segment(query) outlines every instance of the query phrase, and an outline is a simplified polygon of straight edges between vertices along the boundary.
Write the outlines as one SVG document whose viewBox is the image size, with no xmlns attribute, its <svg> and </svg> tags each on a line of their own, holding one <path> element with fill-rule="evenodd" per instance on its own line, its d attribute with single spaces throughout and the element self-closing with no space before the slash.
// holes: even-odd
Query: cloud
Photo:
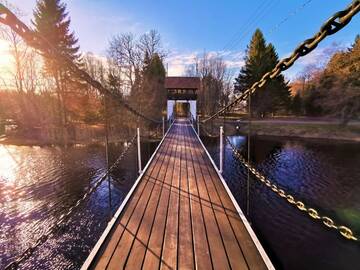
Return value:
<svg viewBox="0 0 360 270">
<path fill-rule="evenodd" d="M 293 66 L 284 72 L 286 79 L 293 80 L 308 66 L 322 67 L 325 66 L 335 52 L 342 50 L 349 46 L 349 44 L 332 43 L 326 46 L 318 47 L 309 54 L 298 59 Z M 199 51 L 183 52 L 179 52 L 175 51 L 174 53 L 170 54 L 166 60 L 168 67 L 168 74 L 171 76 L 180 76 L 185 74 L 187 67 L 193 64 L 196 57 L 200 57 L 204 52 Z M 217 56 L 222 57 L 229 70 L 236 76 L 239 71 L 244 64 L 245 51 L 231 51 L 227 50 L 225 51 L 213 51 L 205 52 L 212 56 Z M 284 56 L 280 59 L 291 56 L 291 52 L 282 55 Z"/>
<path fill-rule="evenodd" d="M 199 54 L 200 53 L 196 51 L 194 52 L 184 53 L 180 53 L 176 52 L 169 55 L 166 59 L 166 63 L 168 70 L 168 75 L 171 76 L 179 76 L 184 75 L 187 67 L 193 64 L 194 64 L 196 58 Z"/>
<path fill-rule="evenodd" d="M 184 75 L 186 70 L 189 66 L 193 65 L 197 57 L 201 57 L 204 53 L 199 51 L 185 52 L 179 52 L 175 51 L 168 56 L 166 61 L 168 68 L 168 76 L 180 76 Z M 229 69 L 233 71 L 238 70 L 244 65 L 244 52 L 232 51 L 210 51 L 206 53 L 211 57 L 222 57 L 225 63 Z"/>
</svg>

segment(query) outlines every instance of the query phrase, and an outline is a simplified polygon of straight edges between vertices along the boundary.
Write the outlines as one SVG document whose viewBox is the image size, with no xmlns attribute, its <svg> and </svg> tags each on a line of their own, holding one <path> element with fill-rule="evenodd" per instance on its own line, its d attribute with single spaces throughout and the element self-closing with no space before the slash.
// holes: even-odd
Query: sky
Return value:
<svg viewBox="0 0 360 270">
<path fill-rule="evenodd" d="M 71 28 L 79 39 L 79 43 L 83 52 L 90 51 L 101 56 L 105 56 L 109 41 L 112 36 L 126 32 L 130 32 L 139 35 L 155 28 L 161 35 L 164 47 L 169 53 L 165 61 L 168 66 L 169 75 L 183 75 L 186 66 L 192 63 L 195 56 L 207 52 L 217 54 L 223 57 L 227 64 L 236 74 L 244 63 L 243 59 L 246 46 L 256 28 L 261 28 L 267 41 L 274 44 L 280 58 L 288 56 L 298 44 L 318 31 L 323 22 L 337 11 L 343 9 L 349 4 L 351 0 L 225 0 L 221 1 L 209 0 L 183 0 L 179 1 L 167 0 L 148 1 L 144 0 L 64 0 L 71 19 Z M 360 15 L 358 14 L 344 29 L 323 41 L 315 51 L 301 60 L 285 74 L 288 79 L 293 79 L 306 65 L 320 63 L 333 44 L 341 48 L 350 46 L 360 28 Z M 29 24 L 37 0 L 13 0 L 8 2 L 21 9 L 24 14 L 22 20 Z M 0 42 L 0 52 L 4 49 Z M 0 67 L 2 62 L 0 58 Z"/>
</svg>

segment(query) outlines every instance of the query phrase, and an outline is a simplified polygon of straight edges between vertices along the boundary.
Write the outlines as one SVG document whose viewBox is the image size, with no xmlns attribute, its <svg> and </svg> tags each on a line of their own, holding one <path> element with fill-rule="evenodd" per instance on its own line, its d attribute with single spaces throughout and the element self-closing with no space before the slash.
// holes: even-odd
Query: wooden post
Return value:
<svg viewBox="0 0 360 270">
<path fill-rule="evenodd" d="M 139 169 L 138 171 L 140 175 L 142 172 L 141 156 L 141 152 L 140 137 L 140 128 L 137 128 L 137 148 L 138 152 L 137 150 L 138 158 L 138 169 Z"/>
<path fill-rule="evenodd" d="M 197 131 L 199 137 L 200 135 L 200 118 L 198 114 L 197 119 Z"/>
<path fill-rule="evenodd" d="M 162 126 L 162 133 L 164 138 L 165 132 L 165 118 L 163 115 L 162 120 L 163 124 L 162 122 L 163 125 Z"/>
<path fill-rule="evenodd" d="M 224 151 L 223 146 L 223 128 L 224 127 L 220 126 L 220 152 L 219 165 L 220 169 L 219 167 L 219 172 L 222 173 L 223 171 L 223 149 Z"/>
</svg>

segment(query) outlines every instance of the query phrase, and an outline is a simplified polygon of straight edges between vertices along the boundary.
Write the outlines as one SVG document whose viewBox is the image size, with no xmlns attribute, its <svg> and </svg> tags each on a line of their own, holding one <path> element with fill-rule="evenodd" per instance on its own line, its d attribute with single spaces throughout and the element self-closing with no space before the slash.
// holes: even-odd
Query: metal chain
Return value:
<svg viewBox="0 0 360 270">
<path fill-rule="evenodd" d="M 226 136 L 226 139 L 231 148 L 234 155 L 256 178 L 258 180 L 275 193 L 282 198 L 292 205 L 296 207 L 301 211 L 306 212 L 312 219 L 321 221 L 323 224 L 329 228 L 337 230 L 342 236 L 349 240 L 359 241 L 358 238 L 354 234 L 351 229 L 343 225 L 337 225 L 334 220 L 329 217 L 321 215 L 318 210 L 312 208 L 305 205 L 305 203 L 299 200 L 295 199 L 295 197 L 289 194 L 265 176 L 259 172 L 256 168 L 246 161 L 246 160 L 241 154 L 239 150 L 232 144 L 230 140 Z"/>
<path fill-rule="evenodd" d="M 161 123 L 161 121 L 150 118 L 140 112 L 134 108 L 124 100 L 122 96 L 115 92 L 111 91 L 103 86 L 100 82 L 94 79 L 84 70 L 79 68 L 77 64 L 69 57 L 60 52 L 44 37 L 39 33 L 32 30 L 16 17 L 10 10 L 0 3 L 0 22 L 8 26 L 21 37 L 22 37 L 27 44 L 32 47 L 39 52 L 45 57 L 54 59 L 56 58 L 61 59 L 71 71 L 73 75 L 87 83 L 98 90 L 102 94 L 107 94 L 111 96 L 129 111 L 135 115 L 140 117 L 148 121 L 157 123 Z"/>
<path fill-rule="evenodd" d="M 260 80 L 256 82 L 249 88 L 244 91 L 244 92 L 228 105 L 224 107 L 209 117 L 201 121 L 204 123 L 214 118 L 237 105 L 240 101 L 244 101 L 248 96 L 252 94 L 257 90 L 262 87 L 269 81 L 273 79 L 292 66 L 296 60 L 308 54 L 315 49 L 322 40 L 326 37 L 334 34 L 340 30 L 348 24 L 355 15 L 359 12 L 360 8 L 360 0 L 355 0 L 344 10 L 337 12 L 331 17 L 323 24 L 318 32 L 311 38 L 307 39 L 301 43 L 298 47 L 296 47 L 291 56 L 283 59 L 275 66 L 273 70 L 264 74 Z"/>
<path fill-rule="evenodd" d="M 87 192 L 79 199 L 76 202 L 73 206 L 69 208 L 67 212 L 61 215 L 57 221 L 49 228 L 46 231 L 42 236 L 38 238 L 34 245 L 27 248 L 17 259 L 13 261 L 5 267 L 5 270 L 13 270 L 18 269 L 19 265 L 31 256 L 37 248 L 48 240 L 50 236 L 54 235 L 66 222 L 70 216 L 80 204 L 86 200 L 99 186 L 106 178 L 110 172 L 111 172 L 117 167 L 119 163 L 125 156 L 130 148 L 135 144 L 136 134 L 126 146 L 116 161 L 111 166 L 108 171 L 104 172 L 103 174 L 91 188 L 87 190 Z"/>
<path fill-rule="evenodd" d="M 203 129 L 202 129 L 207 137 L 214 138 L 218 138 L 221 136 L 218 134 L 212 134 L 208 131 L 203 123 L 200 123 Z"/>
</svg>

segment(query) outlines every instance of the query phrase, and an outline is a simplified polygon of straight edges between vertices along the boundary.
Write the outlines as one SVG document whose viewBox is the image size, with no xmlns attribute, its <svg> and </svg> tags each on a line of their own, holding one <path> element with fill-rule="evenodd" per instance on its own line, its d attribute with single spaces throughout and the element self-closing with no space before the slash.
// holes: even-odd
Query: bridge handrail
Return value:
<svg viewBox="0 0 360 270">
<path fill-rule="evenodd" d="M 349 240 L 359 241 L 358 237 L 354 235 L 353 231 L 348 227 L 343 225 L 339 225 L 335 223 L 333 219 L 327 216 L 324 216 L 319 213 L 319 211 L 311 207 L 306 206 L 306 204 L 299 200 L 296 200 L 293 195 L 288 194 L 285 190 L 281 188 L 275 183 L 261 173 L 251 164 L 245 159 L 240 152 L 231 142 L 227 136 L 226 138 L 227 142 L 230 146 L 234 156 L 255 176 L 257 180 L 264 184 L 266 187 L 270 189 L 279 196 L 284 199 L 292 205 L 296 207 L 301 211 L 305 212 L 313 219 L 322 221 L 323 224 L 329 228 L 337 230 L 342 236 Z"/>
</svg>

